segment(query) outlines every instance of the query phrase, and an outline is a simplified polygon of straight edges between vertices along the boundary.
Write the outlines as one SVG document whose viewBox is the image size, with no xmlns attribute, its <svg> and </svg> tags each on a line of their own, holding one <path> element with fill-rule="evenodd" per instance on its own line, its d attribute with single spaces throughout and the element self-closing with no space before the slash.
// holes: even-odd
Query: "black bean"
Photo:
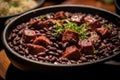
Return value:
<svg viewBox="0 0 120 80">
<path fill-rule="evenodd" d="M 20 39 L 20 43 L 22 46 L 23 42 L 22 39 Z"/>
<path fill-rule="evenodd" d="M 117 31 L 112 31 L 112 36 L 114 36 L 118 34 Z"/>
<path fill-rule="evenodd" d="M 108 41 L 104 39 L 103 41 L 106 45 L 107 42 Z"/>
<path fill-rule="evenodd" d="M 55 64 L 59 64 L 59 62 L 55 61 L 57 62 L 52 63 Z"/>
<path fill-rule="evenodd" d="M 120 48 L 118 47 L 114 49 L 113 52 L 119 52 L 120 50 Z"/>
<path fill-rule="evenodd" d="M 48 30 L 51 31 L 52 29 L 52 27 L 49 27 Z"/>
<path fill-rule="evenodd" d="M 61 41 L 62 37 L 62 32 L 60 33 L 58 33 L 56 37 L 58 41 Z"/>
<path fill-rule="evenodd" d="M 70 60 L 70 61 L 72 64 L 76 64 L 77 62 L 73 60 Z"/>
<path fill-rule="evenodd" d="M 69 64 L 73 64 L 69 61 L 65 63 Z"/>
<path fill-rule="evenodd" d="M 48 30 L 45 26 L 43 29 L 46 33 Z"/>
<path fill-rule="evenodd" d="M 19 47 L 15 46 L 14 45 L 14 50 L 19 51 Z"/>
<path fill-rule="evenodd" d="M 87 60 L 85 57 L 81 56 L 80 59 L 82 62 L 86 62 Z"/>
<path fill-rule="evenodd" d="M 59 58 L 60 61 L 67 62 L 69 60 L 66 58 L 60 57 L 62 58 Z"/>
<path fill-rule="evenodd" d="M 57 53 L 62 54 L 63 50 L 57 50 Z"/>
<path fill-rule="evenodd" d="M 110 55 L 106 52 L 105 52 L 102 54 L 106 57 L 108 57 Z"/>
<path fill-rule="evenodd" d="M 36 55 L 40 56 L 45 56 L 46 54 L 46 52 L 41 52 Z"/>
<path fill-rule="evenodd" d="M 11 36 L 11 38 L 14 38 L 16 35 L 14 32 Z"/>
<path fill-rule="evenodd" d="M 44 33 L 40 35 L 45 36 L 47 35 Z"/>
<path fill-rule="evenodd" d="M 54 56 L 51 55 L 49 55 L 48 58 L 50 59 Z"/>
<path fill-rule="evenodd" d="M 82 62 L 81 60 L 78 60 L 77 63 L 78 64 Z"/>
<path fill-rule="evenodd" d="M 51 59 L 51 63 L 52 62 L 56 61 L 56 57 L 52 57 Z"/>
<path fill-rule="evenodd" d="M 49 56 L 45 56 L 45 60 L 49 61 L 50 60 Z"/>
<path fill-rule="evenodd" d="M 8 43 L 11 48 L 13 47 L 13 46 L 12 42 L 10 42 Z"/>
<path fill-rule="evenodd" d="M 61 62 L 61 64 L 66 64 L 66 62 Z"/>
<path fill-rule="evenodd" d="M 34 58 L 30 53 L 27 57 L 27 58 L 31 59 L 35 59 Z"/>
<path fill-rule="evenodd" d="M 45 31 L 41 29 L 40 32 L 42 33 L 46 32 Z"/>
<path fill-rule="evenodd" d="M 118 41 L 118 39 L 113 39 L 110 41 L 114 42 Z"/>
<path fill-rule="evenodd" d="M 106 48 L 106 46 L 100 46 L 98 50 L 101 50 Z"/>
<path fill-rule="evenodd" d="M 37 58 L 39 56 L 37 55 L 33 55 L 33 57 Z"/>
<path fill-rule="evenodd" d="M 49 50 L 54 51 L 58 50 L 57 49 L 56 47 L 49 47 Z"/>
<path fill-rule="evenodd" d="M 18 48 L 22 50 L 23 46 L 22 48 L 22 45 L 17 46 L 20 47 Z"/>
<path fill-rule="evenodd" d="M 57 39 L 55 37 L 51 37 L 49 38 L 51 41 L 55 41 Z"/>
<path fill-rule="evenodd" d="M 55 56 L 59 56 L 60 55 L 56 52 L 50 51 L 47 53 Z"/>
<path fill-rule="evenodd" d="M 39 55 L 38 60 L 45 60 L 45 58 L 40 56 Z"/>
<path fill-rule="evenodd" d="M 57 43 L 53 43 L 53 45 L 57 48 L 59 48 L 59 45 Z"/>
<path fill-rule="evenodd" d="M 62 48 L 62 42 L 58 42 L 59 48 L 63 49 Z"/>
<path fill-rule="evenodd" d="M 16 33 L 20 30 L 15 29 L 14 28 L 13 33 Z"/>
<path fill-rule="evenodd" d="M 28 49 L 24 49 L 26 55 L 30 54 L 29 53 Z"/>
<path fill-rule="evenodd" d="M 120 41 L 116 42 L 115 41 L 115 45 L 120 45 Z"/>
<path fill-rule="evenodd" d="M 51 35 L 52 33 L 49 31 L 46 32 L 47 35 Z"/>
<path fill-rule="evenodd" d="M 94 55 L 86 55 L 85 58 L 89 59 L 93 59 L 94 57 Z"/>
<path fill-rule="evenodd" d="M 64 48 L 65 49 L 68 45 L 70 43 L 66 42 L 62 44 L 62 48 Z"/>
<path fill-rule="evenodd" d="M 18 51 L 21 55 L 25 55 L 25 52 L 23 51 Z"/>
<path fill-rule="evenodd" d="M 46 35 L 47 38 L 50 38 L 52 36 L 50 35 Z"/>
<path fill-rule="evenodd" d="M 98 52 L 99 54 L 103 54 L 104 50 L 103 49 Z"/>
<path fill-rule="evenodd" d="M 118 39 L 120 39 L 120 30 L 118 33 Z"/>
<path fill-rule="evenodd" d="M 8 38 L 8 40 L 9 42 L 12 38 L 11 34 Z"/>
</svg>

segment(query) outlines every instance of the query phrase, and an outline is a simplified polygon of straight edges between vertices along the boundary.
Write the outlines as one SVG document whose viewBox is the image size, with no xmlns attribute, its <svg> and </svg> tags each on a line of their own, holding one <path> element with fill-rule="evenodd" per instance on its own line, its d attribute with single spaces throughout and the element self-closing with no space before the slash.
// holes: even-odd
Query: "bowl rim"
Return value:
<svg viewBox="0 0 120 80">
<path fill-rule="evenodd" d="M 28 10 L 24 11 L 20 13 L 15 14 L 6 16 L 0 16 L 0 19 L 9 18 L 14 17 L 20 15 L 24 13 L 32 10 L 40 7 L 45 3 L 45 0 L 40 0 L 38 5 Z"/>
<path fill-rule="evenodd" d="M 9 24 L 10 26 L 13 22 L 21 17 L 33 12 L 40 10 L 49 9 L 53 8 L 66 7 L 80 7 L 93 9 L 106 12 L 115 16 L 119 18 L 120 18 L 120 16 L 112 12 L 101 8 L 97 8 L 92 6 L 84 5 L 77 5 L 71 4 L 69 5 L 56 5 L 44 7 L 32 10 L 20 15 L 16 17 L 8 23 L 4 29 L 2 39 L 3 43 L 5 47 L 5 49 L 9 50 L 11 53 L 12 54 L 18 57 L 19 58 L 20 58 L 31 63 L 39 65 L 53 66 L 60 67 L 71 67 L 76 66 L 74 67 L 81 66 L 88 65 L 97 63 L 105 61 L 110 59 L 120 53 L 120 52 L 116 54 L 114 54 L 112 55 L 99 60 L 97 60 L 90 62 L 85 62 L 77 64 L 56 64 L 43 62 L 35 61 L 27 58 L 23 56 L 22 56 L 16 52 L 11 48 L 10 47 L 7 42 L 6 37 L 7 29 L 9 28 Z"/>
</svg>

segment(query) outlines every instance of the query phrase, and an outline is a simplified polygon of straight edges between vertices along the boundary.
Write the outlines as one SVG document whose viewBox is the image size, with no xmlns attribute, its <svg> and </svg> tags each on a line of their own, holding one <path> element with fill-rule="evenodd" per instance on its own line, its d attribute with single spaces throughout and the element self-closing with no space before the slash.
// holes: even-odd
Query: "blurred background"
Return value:
<svg viewBox="0 0 120 80">
<path fill-rule="evenodd" d="M 115 12 L 114 0 L 62 0 L 58 1 L 54 0 L 45 0 L 49 2 L 47 5 L 51 5 L 49 4 L 53 3 L 56 4 L 56 3 L 63 4 L 76 4 L 81 5 L 79 4 L 85 5 L 89 5 L 97 7 L 102 8 Z M 54 4 L 52 4 L 52 5 L 53 5 Z M 50 3 L 50 2 L 51 2 L 51 3 Z"/>
</svg>

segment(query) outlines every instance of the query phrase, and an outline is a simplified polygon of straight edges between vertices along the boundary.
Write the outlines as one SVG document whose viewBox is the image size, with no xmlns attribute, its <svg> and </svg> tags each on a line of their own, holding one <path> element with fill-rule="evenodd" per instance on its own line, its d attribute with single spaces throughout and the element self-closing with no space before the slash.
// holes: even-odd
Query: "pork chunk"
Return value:
<svg viewBox="0 0 120 80">
<path fill-rule="evenodd" d="M 40 20 L 31 20 L 30 22 L 30 26 L 34 27 L 36 29 L 41 29 L 45 27 L 49 27 L 49 26 L 53 25 L 52 21 L 49 19 L 44 21 Z"/>
<path fill-rule="evenodd" d="M 51 44 L 51 41 L 45 36 L 40 36 L 36 38 L 33 42 L 33 44 L 45 46 L 46 48 L 46 46 Z"/>
<path fill-rule="evenodd" d="M 73 46 L 67 47 L 65 51 L 63 52 L 63 56 L 61 57 L 67 58 L 71 60 L 78 60 L 80 57 L 80 52 L 78 48 L 74 45 Z"/>
<path fill-rule="evenodd" d="M 66 17 L 65 12 L 64 11 L 60 11 L 56 13 L 55 12 L 54 17 L 56 19 L 65 19 Z"/>
<path fill-rule="evenodd" d="M 53 21 L 52 23 L 51 19 L 50 19 L 43 21 L 39 21 L 38 25 L 39 27 L 37 28 L 41 27 L 40 28 L 52 26 L 53 25 Z"/>
<path fill-rule="evenodd" d="M 35 31 L 29 29 L 25 29 L 23 32 L 23 38 L 25 42 L 29 42 L 33 41 L 36 37 L 36 35 Z"/>
<path fill-rule="evenodd" d="M 88 39 L 93 42 L 97 42 L 96 41 L 100 40 L 100 36 L 94 31 L 90 33 L 90 37 Z"/>
<path fill-rule="evenodd" d="M 41 52 L 45 52 L 46 50 L 46 48 L 42 46 L 38 45 L 31 44 L 27 44 L 28 50 L 30 54 L 35 55 Z"/>
<path fill-rule="evenodd" d="M 65 30 L 65 32 L 63 34 L 62 41 L 64 42 L 77 43 L 79 40 L 79 34 L 78 33 L 71 30 Z"/>
<path fill-rule="evenodd" d="M 111 35 L 111 30 L 108 29 L 104 27 L 99 27 L 101 28 L 96 28 L 96 32 L 101 36 L 103 37 L 101 38 L 104 38 L 110 35 Z"/>
<path fill-rule="evenodd" d="M 89 15 L 85 17 L 84 20 L 86 24 L 90 26 L 92 30 L 96 30 L 94 29 L 101 26 L 99 21 L 91 16 Z"/>
<path fill-rule="evenodd" d="M 73 14 L 71 17 L 71 21 L 81 23 L 83 22 L 85 15 L 83 14 Z"/>
<path fill-rule="evenodd" d="M 83 40 L 79 42 L 79 48 L 80 48 L 82 53 L 87 55 L 88 54 L 89 55 L 94 53 L 94 47 L 91 41 L 87 40 Z"/>
</svg>

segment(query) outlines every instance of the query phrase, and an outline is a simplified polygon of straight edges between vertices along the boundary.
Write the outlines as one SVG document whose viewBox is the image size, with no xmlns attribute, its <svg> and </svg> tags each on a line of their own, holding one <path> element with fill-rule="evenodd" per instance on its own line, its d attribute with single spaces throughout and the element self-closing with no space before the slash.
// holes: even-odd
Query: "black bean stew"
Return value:
<svg viewBox="0 0 120 80">
<path fill-rule="evenodd" d="M 78 64 L 84 62 L 90 62 L 104 58 L 114 54 L 118 51 L 120 50 L 120 28 L 107 20 L 97 15 L 94 15 L 82 13 L 75 13 L 60 11 L 55 13 L 51 13 L 32 18 L 29 22 L 23 23 L 19 25 L 13 30 L 9 36 L 8 41 L 9 46 L 15 51 L 19 53 L 21 55 L 25 57 L 36 61 L 45 62 L 56 64 Z"/>
</svg>

